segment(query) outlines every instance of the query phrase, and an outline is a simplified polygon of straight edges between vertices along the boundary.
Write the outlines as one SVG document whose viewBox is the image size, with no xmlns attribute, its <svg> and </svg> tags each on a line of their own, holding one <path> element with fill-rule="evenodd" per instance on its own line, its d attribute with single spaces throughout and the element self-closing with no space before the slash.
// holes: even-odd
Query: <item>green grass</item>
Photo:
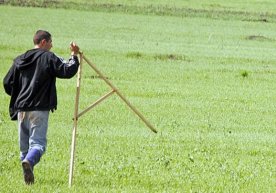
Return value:
<svg viewBox="0 0 276 193">
<path fill-rule="evenodd" d="M 238 0 L 231 1 L 215 0 L 203 1 L 199 0 L 189 1 L 178 0 L 170 1 L 166 0 L 152 1 L 142 0 L 138 1 L 118 0 L 91 0 L 93 1 L 81 0 L 74 1 L 70 0 L 58 0 L 54 1 L 36 0 L 26 0 L 22 1 L 14 0 L 6 0 L 5 4 L 24 6 L 61 8 L 70 9 L 84 10 L 106 12 L 120 12 L 130 14 L 163 15 L 186 17 L 209 17 L 215 19 L 222 19 L 226 20 L 231 19 L 256 21 L 267 22 L 275 22 L 276 18 L 274 11 L 276 7 L 275 3 L 268 1 L 265 2 L 257 0 L 246 1 Z"/>
<path fill-rule="evenodd" d="M 49 30 L 53 36 L 53 51 L 66 58 L 69 56 L 68 43 L 73 39 L 79 44 L 87 58 L 91 60 L 152 123 L 159 132 L 155 135 L 139 120 L 117 96 L 113 96 L 79 119 L 74 185 L 70 190 L 68 186 L 68 179 L 73 110 L 76 86 L 76 78 L 57 81 L 58 93 L 58 110 L 49 118 L 48 150 L 35 170 L 36 184 L 31 187 L 26 187 L 23 182 L 20 164 L 18 158 L 17 129 L 16 122 L 9 121 L 8 112 L 9 99 L 1 86 L 0 135 L 0 178 L 1 192 L 266 192 L 275 192 L 276 171 L 275 108 L 276 95 L 275 76 L 276 72 L 275 37 L 275 17 L 272 11 L 274 5 L 273 1 L 266 1 L 259 10 L 259 0 L 249 4 L 243 1 L 208 1 L 203 3 L 184 1 L 174 1 L 174 8 L 178 10 L 196 9 L 195 13 L 176 14 L 171 11 L 168 1 L 95 1 L 74 1 L 78 7 L 65 9 L 14 7 L 6 5 L 0 6 L 0 19 L 1 25 L 0 36 L 1 78 L 5 75 L 11 64 L 14 57 L 32 47 L 32 38 L 35 31 L 40 28 Z M 80 110 L 84 108 L 110 90 L 90 67 L 84 63 L 81 87 L 81 99 Z M 110 4 L 115 5 L 122 4 L 122 8 L 110 7 L 91 9 L 95 4 L 99 5 Z M 160 14 L 154 9 L 147 13 L 138 7 L 158 7 L 165 14 Z M 223 17 L 204 17 L 201 13 L 212 13 L 213 9 Z M 259 14 L 267 9 L 266 22 L 259 20 Z M 122 10 L 129 6 L 134 10 L 129 12 Z M 84 3 L 88 8 L 80 11 Z"/>
</svg>

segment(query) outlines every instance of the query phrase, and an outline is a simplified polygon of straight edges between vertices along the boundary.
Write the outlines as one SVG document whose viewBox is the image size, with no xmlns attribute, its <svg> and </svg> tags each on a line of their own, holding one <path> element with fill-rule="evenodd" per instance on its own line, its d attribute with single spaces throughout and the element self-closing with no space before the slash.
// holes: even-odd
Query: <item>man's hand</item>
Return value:
<svg viewBox="0 0 276 193">
<path fill-rule="evenodd" d="M 77 56 L 79 53 L 79 47 L 74 43 L 76 42 L 71 42 L 70 45 L 71 55 L 73 55 Z"/>
</svg>

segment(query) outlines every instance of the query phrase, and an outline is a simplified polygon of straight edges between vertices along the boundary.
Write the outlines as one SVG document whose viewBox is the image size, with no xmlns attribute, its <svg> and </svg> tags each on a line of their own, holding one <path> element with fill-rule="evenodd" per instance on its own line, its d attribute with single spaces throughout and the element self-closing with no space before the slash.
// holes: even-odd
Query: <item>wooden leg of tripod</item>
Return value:
<svg viewBox="0 0 276 193">
<path fill-rule="evenodd" d="M 134 113 L 138 115 L 143 122 L 155 133 L 157 133 L 157 131 L 147 119 L 132 105 L 131 104 L 120 92 L 104 75 L 98 70 L 96 66 L 89 61 L 84 55 L 82 55 L 83 59 L 89 64 L 100 77 L 114 90 L 117 94 L 128 106 Z"/>
<path fill-rule="evenodd" d="M 80 63 L 78 71 L 77 80 L 77 87 L 75 101 L 74 117 L 74 121 L 72 134 L 71 151 L 70 163 L 69 180 L 69 187 L 73 186 L 72 185 L 73 180 L 74 164 L 75 150 L 76 140 L 76 136 L 78 120 L 77 116 L 78 116 L 79 101 L 80 91 L 81 72 L 82 70 L 82 63 L 83 57 L 82 59 L 82 54 L 80 54 Z"/>
</svg>

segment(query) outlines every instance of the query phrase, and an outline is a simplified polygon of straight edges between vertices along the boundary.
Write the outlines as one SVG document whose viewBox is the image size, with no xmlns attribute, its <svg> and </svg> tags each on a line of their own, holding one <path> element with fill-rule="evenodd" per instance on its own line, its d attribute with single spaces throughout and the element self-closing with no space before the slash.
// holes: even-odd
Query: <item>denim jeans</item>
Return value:
<svg viewBox="0 0 276 193">
<path fill-rule="evenodd" d="M 24 160 L 28 153 L 33 152 L 30 154 L 37 154 L 37 159 L 31 162 L 35 162 L 36 163 L 31 163 L 34 165 L 39 162 L 40 158 L 46 150 L 47 142 L 47 133 L 48 125 L 49 111 L 26 111 L 24 112 L 19 112 L 18 115 L 18 130 L 19 136 L 20 156 L 20 160 Z M 29 155 L 29 157 L 31 156 L 32 157 L 34 155 Z"/>
</svg>

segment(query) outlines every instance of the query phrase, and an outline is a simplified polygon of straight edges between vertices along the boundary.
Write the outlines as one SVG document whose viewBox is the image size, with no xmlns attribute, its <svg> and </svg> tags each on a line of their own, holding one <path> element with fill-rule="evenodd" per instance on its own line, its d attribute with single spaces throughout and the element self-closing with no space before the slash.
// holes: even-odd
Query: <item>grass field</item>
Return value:
<svg viewBox="0 0 276 193">
<path fill-rule="evenodd" d="M 113 96 L 79 119 L 77 141 L 74 183 L 72 188 L 68 188 L 68 179 L 73 111 L 76 87 L 76 77 L 69 80 L 58 80 L 58 110 L 49 117 L 48 150 L 35 170 L 36 183 L 30 187 L 24 185 L 18 151 L 17 123 L 9 120 L 8 111 L 9 98 L 1 86 L 0 133 L 0 192 L 232 192 L 260 192 L 267 193 L 276 191 L 276 113 L 275 109 L 276 93 L 276 38 L 275 33 L 276 25 L 275 2 L 270 0 L 261 3 L 257 0 L 248 1 L 234 0 L 225 2 L 217 0 L 199 1 L 162 0 L 152 2 L 144 0 L 138 1 L 121 1 L 115 0 L 93 1 L 77 0 L 73 2 L 67 1 L 57 1 L 53 3 L 45 1 L 30 1 L 20 5 L 37 7 L 15 7 L 7 4 L 18 4 L 19 1 L 8 1 L 0 7 L 0 35 L 1 79 L 7 72 L 14 57 L 33 47 L 31 38 L 37 29 L 48 29 L 53 35 L 53 52 L 65 58 L 69 57 L 68 43 L 74 39 L 80 46 L 84 53 L 150 121 L 158 130 L 157 134 L 152 133 L 128 108 L 117 96 Z M 84 64 L 81 91 L 80 110 L 84 108 L 110 90 L 106 85 L 88 65 Z"/>
</svg>

